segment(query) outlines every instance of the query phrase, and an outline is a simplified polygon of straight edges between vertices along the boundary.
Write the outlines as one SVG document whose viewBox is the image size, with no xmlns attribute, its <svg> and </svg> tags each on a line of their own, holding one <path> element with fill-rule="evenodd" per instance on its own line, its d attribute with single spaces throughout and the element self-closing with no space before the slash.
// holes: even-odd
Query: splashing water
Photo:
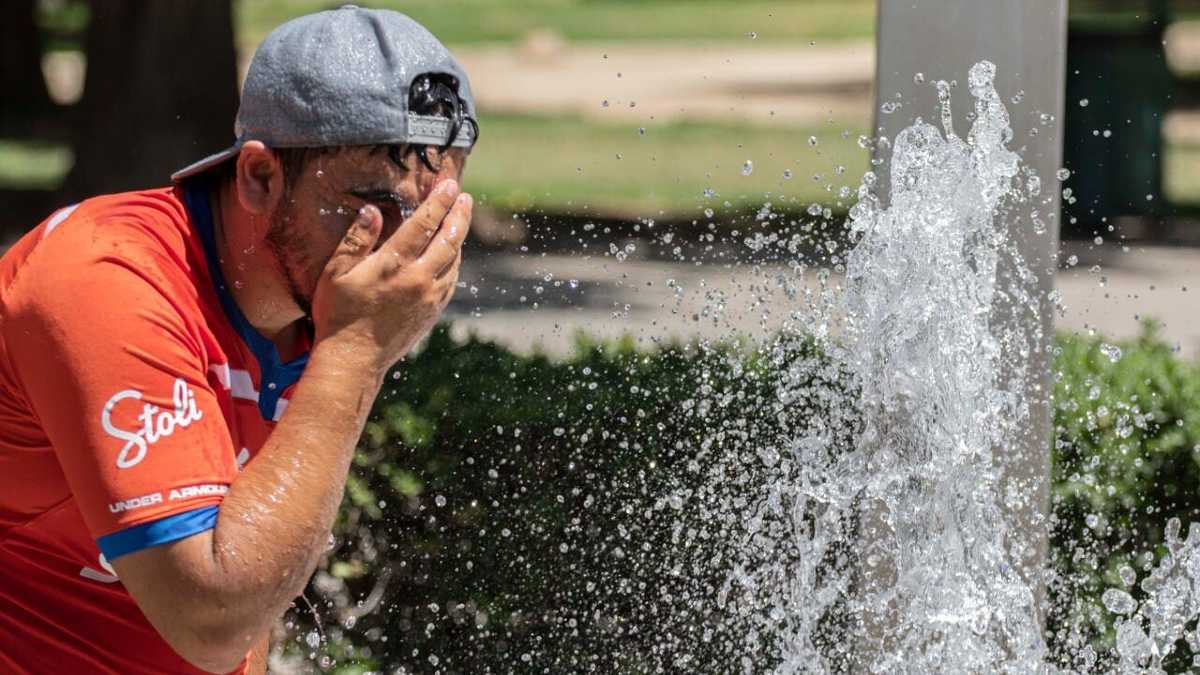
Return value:
<svg viewBox="0 0 1200 675">
<path fill-rule="evenodd" d="M 1146 673 L 1153 675 L 1165 674 L 1164 660 L 1176 651 L 1176 643 L 1184 639 L 1193 653 L 1200 653 L 1200 630 L 1195 626 L 1200 613 L 1200 523 L 1191 523 L 1186 539 L 1180 539 L 1181 521 L 1172 517 L 1165 528 L 1165 545 L 1169 551 L 1138 585 L 1146 596 L 1139 605 L 1124 588 L 1109 588 L 1103 595 L 1103 602 L 1107 610 L 1119 617 L 1116 621 L 1116 647 L 1119 657 L 1119 671 L 1123 674 Z M 1137 574 L 1127 566 L 1120 571 L 1125 586 L 1132 586 Z M 1193 668 L 1200 665 L 1200 658 L 1194 657 Z"/>
<path fill-rule="evenodd" d="M 1024 379 L 1000 376 L 1021 370 L 1021 347 L 1034 337 L 1020 322 L 996 322 L 993 309 L 1016 296 L 1031 301 L 1022 274 L 1000 276 L 1001 258 L 1007 254 L 1019 268 L 1001 212 L 1007 199 L 1017 201 L 1019 156 L 1005 147 L 1012 137 L 1007 111 L 994 88 L 995 66 L 983 61 L 969 71 L 970 94 L 976 99 L 974 123 L 965 141 L 955 134 L 950 117 L 948 88 L 939 83 L 944 133 L 920 120 L 897 135 L 891 160 L 891 206 L 882 210 L 870 194 L 862 194 L 850 226 L 862 237 L 850 256 L 847 273 L 845 357 L 861 388 L 859 407 L 866 419 L 849 484 L 864 486 L 856 496 L 864 510 L 865 540 L 877 559 L 867 561 L 859 606 L 869 630 L 866 640 L 875 672 L 1029 672 L 1036 669 L 1044 652 L 1033 589 L 1017 572 L 1010 534 L 1011 518 L 1001 507 L 1000 470 L 993 451 L 1015 446 L 1028 411 L 1021 394 Z"/>
<path fill-rule="evenodd" d="M 1046 667 L 1034 584 L 1019 570 L 1034 544 L 1014 528 L 1009 506 L 1030 501 L 1029 489 L 1003 494 L 1003 465 L 993 457 L 1018 443 L 1028 415 L 1025 360 L 1043 337 L 1031 321 L 1002 321 L 1005 313 L 1040 310 L 1031 274 L 1016 253 L 1003 213 L 1030 196 L 1018 155 L 1006 148 L 1012 137 L 1007 110 L 994 88 L 995 66 L 984 61 L 970 70 L 970 92 L 975 100 L 975 121 L 964 140 L 951 124 L 949 86 L 939 82 L 943 130 L 919 120 L 896 137 L 891 158 L 891 205 L 883 207 L 875 195 L 875 174 L 866 175 L 848 225 L 857 243 L 845 259 L 845 289 L 829 288 L 793 318 L 805 334 L 816 336 L 826 357 L 787 357 L 796 347 L 784 341 L 777 349 L 796 385 L 783 384 L 778 396 L 782 402 L 824 400 L 823 417 L 768 452 L 784 457 L 759 506 L 740 510 L 750 516 L 721 599 L 734 612 L 758 617 L 746 631 L 743 646 L 761 649 L 771 634 L 781 655 L 778 672 L 1036 672 Z M 788 532 L 785 542 L 768 535 L 766 520 Z"/>
</svg>

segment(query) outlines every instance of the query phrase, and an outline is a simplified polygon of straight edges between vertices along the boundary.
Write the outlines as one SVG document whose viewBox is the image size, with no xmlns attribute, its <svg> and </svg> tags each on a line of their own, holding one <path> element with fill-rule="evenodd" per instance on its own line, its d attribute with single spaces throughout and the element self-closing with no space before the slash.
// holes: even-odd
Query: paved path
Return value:
<svg viewBox="0 0 1200 675">
<path fill-rule="evenodd" d="M 532 114 L 571 113 L 602 120 L 674 120 L 683 118 L 808 126 L 822 124 L 831 117 L 841 125 L 868 129 L 874 70 L 874 44 L 868 41 L 814 46 L 740 46 L 727 43 L 687 46 L 626 43 L 573 45 L 556 44 L 550 37 L 542 47 L 534 43 L 523 48 L 503 47 L 455 49 L 471 79 L 480 107 L 489 111 Z"/>
<path fill-rule="evenodd" d="M 1164 322 L 1164 337 L 1190 359 L 1200 357 L 1200 249 L 1157 246 L 1109 245 L 1098 247 L 1082 242 L 1070 242 L 1064 246 L 1062 259 L 1076 255 L 1079 264 L 1060 270 L 1056 282 L 1066 308 L 1065 315 L 1058 320 L 1062 329 L 1083 333 L 1093 330 L 1102 335 L 1121 337 L 1137 335 L 1141 319 L 1149 318 Z"/>
<path fill-rule="evenodd" d="M 673 339 L 748 337 L 755 340 L 778 330 L 791 312 L 804 309 L 803 300 L 783 297 L 778 280 L 795 278 L 785 264 L 731 265 L 719 262 L 698 264 L 631 258 L 619 262 L 614 256 L 557 253 L 548 255 L 474 252 L 464 264 L 463 280 L 467 287 L 460 290 L 450 311 L 459 335 L 472 331 L 526 353 L 536 346 L 556 356 L 570 352 L 576 332 L 584 331 L 593 336 L 614 338 L 628 333 L 644 346 Z M 1200 251 L 1185 248 L 1101 246 L 1070 243 L 1063 250 L 1064 261 L 1074 254 L 1079 262 L 1060 270 L 1056 284 L 1067 310 L 1058 320 L 1058 329 L 1086 334 L 1090 329 L 1115 338 L 1136 336 L 1140 319 L 1149 316 L 1165 322 L 1164 337 L 1190 359 L 1200 356 Z M 809 272 L 800 288 L 816 289 L 816 272 Z"/>
</svg>

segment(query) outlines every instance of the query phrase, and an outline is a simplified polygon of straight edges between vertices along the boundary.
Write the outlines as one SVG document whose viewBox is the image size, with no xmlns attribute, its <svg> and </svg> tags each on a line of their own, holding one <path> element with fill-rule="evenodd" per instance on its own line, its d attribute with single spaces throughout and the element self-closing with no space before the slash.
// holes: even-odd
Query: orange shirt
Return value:
<svg viewBox="0 0 1200 675">
<path fill-rule="evenodd" d="M 308 355 L 283 364 L 273 344 L 251 328 L 225 286 L 217 260 L 206 182 L 194 180 L 189 186 L 102 196 L 57 211 L 0 257 L 0 579 L 0 672 L 124 673 L 197 673 L 153 629 L 107 562 L 124 555 L 214 528 L 223 496 L 242 466 L 252 459 L 286 409 L 290 388 L 301 374 Z"/>
</svg>

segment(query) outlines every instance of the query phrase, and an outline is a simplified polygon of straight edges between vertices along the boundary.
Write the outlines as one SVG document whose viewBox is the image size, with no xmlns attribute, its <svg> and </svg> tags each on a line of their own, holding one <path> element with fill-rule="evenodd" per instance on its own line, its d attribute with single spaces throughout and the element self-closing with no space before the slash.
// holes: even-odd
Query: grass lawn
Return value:
<svg viewBox="0 0 1200 675">
<path fill-rule="evenodd" d="M 1163 185 L 1164 196 L 1171 203 L 1185 203 L 1191 205 L 1200 205 L 1200 145 L 1183 144 L 1167 145 L 1165 151 Z"/>
<path fill-rule="evenodd" d="M 646 127 L 643 135 L 636 126 L 599 124 L 566 117 L 484 116 L 481 139 L 468 164 L 465 186 L 499 210 L 585 213 L 631 216 L 644 216 L 701 214 L 705 208 L 720 210 L 726 200 L 737 207 L 759 206 L 766 201 L 806 206 L 815 201 L 834 207 L 840 186 L 856 187 L 868 165 L 866 152 L 857 146 L 858 132 L 831 125 L 815 129 L 780 129 L 728 124 L 677 123 Z M 743 176 L 745 161 L 753 161 L 752 173 Z M 815 147 L 810 144 L 810 136 L 818 139 Z"/>
<path fill-rule="evenodd" d="M 625 40 L 716 40 L 749 41 L 749 33 L 756 33 L 758 41 L 827 41 L 870 37 L 874 34 L 875 0 L 799 0 L 768 2 L 755 0 L 483 0 L 364 0 L 362 6 L 393 8 L 411 15 L 448 44 L 513 41 L 536 28 L 552 29 L 570 40 L 616 41 Z M 338 5 L 330 0 L 244 0 L 235 4 L 237 33 L 242 47 L 253 47 L 274 27 L 292 17 Z"/>
<path fill-rule="evenodd" d="M 483 136 L 468 165 L 466 186 L 483 202 L 500 211 L 536 211 L 648 217 L 700 215 L 706 207 L 720 212 L 725 200 L 739 208 L 770 202 L 805 207 L 814 201 L 836 208 L 841 186 L 855 187 L 868 166 L 866 152 L 857 147 L 858 130 L 829 125 L 808 129 L 686 122 L 649 126 L 643 135 L 634 125 L 600 124 L 574 117 L 483 116 Z M 73 162 L 68 146 L 0 138 L 0 189 L 51 189 L 58 185 Z M 1164 195 L 1170 203 L 1200 204 L 1200 145 L 1177 143 L 1165 147 Z M 746 159 L 754 163 L 750 176 L 741 175 Z M 819 139 L 816 147 L 808 145 L 810 135 Z M 844 174 L 837 174 L 836 167 L 846 166 Z"/>
<path fill-rule="evenodd" d="M 58 185 L 72 166 L 73 158 L 71 150 L 65 145 L 34 141 L 22 141 L 10 139 L 0 139 L 0 188 L 13 189 L 52 189 Z"/>
<path fill-rule="evenodd" d="M 465 185 L 483 202 L 498 210 L 591 213 L 620 216 L 700 215 L 706 207 L 720 211 L 726 201 L 737 207 L 760 206 L 767 201 L 804 208 L 815 201 L 835 207 L 840 186 L 856 186 L 867 166 L 867 154 L 857 146 L 858 131 L 830 125 L 815 129 L 770 128 L 728 124 L 676 123 L 646 127 L 643 135 L 637 126 L 593 123 L 577 117 L 483 116 L 482 137 L 469 162 Z M 65 146 L 0 141 L 0 188 L 52 188 L 70 168 L 70 151 Z M 742 175 L 747 159 L 754 165 L 750 175 Z M 810 146 L 809 137 L 817 137 L 818 146 Z"/>
</svg>

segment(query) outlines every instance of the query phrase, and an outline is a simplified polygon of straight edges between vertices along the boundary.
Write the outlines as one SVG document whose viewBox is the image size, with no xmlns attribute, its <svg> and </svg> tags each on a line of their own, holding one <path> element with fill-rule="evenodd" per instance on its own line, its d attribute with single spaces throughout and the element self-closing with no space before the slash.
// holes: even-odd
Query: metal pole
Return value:
<svg viewBox="0 0 1200 675">
<path fill-rule="evenodd" d="M 955 128 L 964 134 L 969 127 L 967 115 L 973 102 L 966 91 L 967 72 L 976 61 L 989 60 L 998 66 L 997 88 L 1010 110 L 1014 134 L 1010 148 L 1020 151 L 1026 163 L 1035 169 L 1053 200 L 1039 209 L 1049 228 L 1041 235 L 1026 227 L 1013 229 L 1021 253 L 1035 275 L 1043 298 L 1053 287 L 1058 245 L 1059 189 L 1055 174 L 1062 164 L 1062 126 L 1065 85 L 1067 0 L 879 0 L 877 46 L 877 102 L 902 101 L 902 107 L 889 114 L 881 114 L 877 105 L 876 132 L 892 138 L 918 116 L 936 121 L 937 99 L 930 82 L 940 79 L 959 81 L 954 104 Z M 1007 449 L 1001 460 L 1007 482 L 1016 481 L 1034 497 L 1013 511 L 1014 532 L 1028 534 L 1026 559 L 1016 561 L 1028 580 L 1040 589 L 1046 554 L 1052 412 L 1051 356 L 1045 350 L 1031 355 L 1028 399 L 1033 402 L 1031 423 L 1019 447 Z M 1048 308 L 1040 315 L 1040 327 L 1047 346 L 1053 335 L 1053 314 Z M 885 192 L 889 181 L 884 171 L 878 183 Z M 924 83 L 913 81 L 916 72 L 924 74 Z M 1048 124 L 1042 115 L 1054 116 Z"/>
</svg>

